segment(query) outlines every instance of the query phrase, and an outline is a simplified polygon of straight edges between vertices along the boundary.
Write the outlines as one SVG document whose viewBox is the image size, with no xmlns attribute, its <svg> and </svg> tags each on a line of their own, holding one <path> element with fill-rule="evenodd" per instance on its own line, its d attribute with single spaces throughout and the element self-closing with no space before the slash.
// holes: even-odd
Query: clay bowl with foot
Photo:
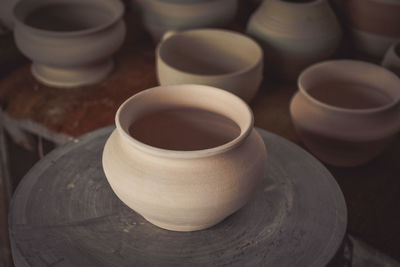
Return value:
<svg viewBox="0 0 400 267">
<path fill-rule="evenodd" d="M 15 24 L 14 33 L 16 44 L 23 54 L 32 60 L 32 73 L 35 78 L 42 83 L 54 87 L 76 87 L 99 82 L 107 76 L 113 68 L 112 56 L 123 43 L 126 29 L 122 17 L 124 10 L 123 4 L 117 0 L 88 0 L 84 1 L 76 0 L 25 0 L 17 3 L 14 9 L 14 20 Z"/>
</svg>

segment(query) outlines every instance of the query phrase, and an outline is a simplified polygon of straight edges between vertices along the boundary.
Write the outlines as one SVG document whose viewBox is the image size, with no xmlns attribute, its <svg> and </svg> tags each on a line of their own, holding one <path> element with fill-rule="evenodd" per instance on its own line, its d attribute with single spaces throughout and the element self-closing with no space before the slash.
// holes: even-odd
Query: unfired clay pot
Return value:
<svg viewBox="0 0 400 267">
<path fill-rule="evenodd" d="M 290 111 L 292 120 L 299 135 L 307 148 L 321 160 L 332 165 L 341 166 L 354 166 L 363 164 L 374 158 L 382 152 L 400 130 L 400 79 L 393 73 L 380 66 L 360 61 L 346 60 L 336 60 L 319 63 L 310 67 L 301 74 L 298 81 L 299 90 L 294 96 L 290 105 Z"/>
<path fill-rule="evenodd" d="M 204 229 L 214 225 L 242 207 L 250 200 L 265 174 L 266 149 L 262 139 L 253 127 L 253 118 L 251 110 L 240 98 L 226 91 L 203 85 L 177 85 L 155 87 L 136 94 L 121 105 L 116 115 L 116 129 L 106 142 L 103 154 L 103 168 L 110 185 L 118 197 L 127 205 L 153 224 L 166 229 L 180 231 L 190 231 Z M 131 125 L 147 115 L 178 108 L 192 108 L 216 113 L 235 122 L 240 130 L 235 138 L 219 146 L 197 150 L 172 150 L 160 148 L 141 142 L 130 134 Z M 199 122 L 194 125 L 200 131 L 213 129 L 213 125 Z M 163 131 L 150 134 L 163 138 Z M 229 133 L 231 128 L 226 128 L 224 132 Z"/>
<path fill-rule="evenodd" d="M 342 32 L 336 17 L 331 8 L 327 0 L 292 1 L 280 0 L 265 0 L 251 17 L 247 26 L 247 33 L 257 39 L 264 49 L 265 55 L 265 66 L 268 71 L 272 72 L 286 80 L 294 80 L 303 69 L 312 64 L 327 58 L 333 54 L 339 44 L 342 36 Z"/>
<path fill-rule="evenodd" d="M 381 65 L 386 68 L 390 70 L 396 74 L 400 77 L 400 41 L 391 45 L 385 54 Z"/>
<path fill-rule="evenodd" d="M 198 29 L 179 32 L 167 32 L 168 35 L 159 44 L 156 51 L 157 69 L 158 82 L 162 85 L 187 84 L 187 83 L 208 85 L 227 90 L 237 95 L 247 102 L 251 101 L 257 92 L 262 81 L 263 77 L 263 52 L 260 46 L 252 39 L 242 34 L 226 30 L 210 29 Z"/>
<path fill-rule="evenodd" d="M 133 0 L 139 7 L 142 13 L 142 18 L 144 25 L 151 35 L 154 41 L 158 42 L 164 33 L 169 30 L 181 30 L 197 28 L 218 27 L 222 27 L 228 25 L 233 19 L 236 13 L 238 4 L 238 0 L 224 0 L 184 1 L 147 0 Z"/>
<path fill-rule="evenodd" d="M 21 52 L 33 61 L 32 70 L 34 77 L 43 83 L 55 87 L 75 87 L 98 82 L 107 76 L 113 68 L 112 54 L 121 46 L 125 36 L 125 25 L 122 19 L 124 8 L 120 0 L 22 0 L 14 8 L 15 23 L 14 34 L 17 45 Z"/>
<path fill-rule="evenodd" d="M 393 42 L 400 40 L 400 1 L 396 0 L 342 0 L 345 12 L 352 35 L 353 42 L 359 51 L 375 59 L 381 60 L 386 51 Z"/>
</svg>

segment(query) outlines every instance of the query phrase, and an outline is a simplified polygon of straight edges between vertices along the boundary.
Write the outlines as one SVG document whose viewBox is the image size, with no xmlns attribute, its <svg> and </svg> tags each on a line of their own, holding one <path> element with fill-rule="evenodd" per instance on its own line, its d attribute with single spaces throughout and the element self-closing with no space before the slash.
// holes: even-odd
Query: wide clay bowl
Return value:
<svg viewBox="0 0 400 267">
<path fill-rule="evenodd" d="M 380 66 L 360 61 L 350 60 L 333 60 L 314 65 L 306 69 L 300 76 L 298 82 L 299 89 L 292 99 L 290 106 L 290 111 L 293 123 L 301 139 L 309 150 L 320 159 L 329 164 L 339 166 L 354 166 L 366 163 L 382 153 L 400 130 L 400 79 L 393 73 Z"/>
<path fill-rule="evenodd" d="M 163 41 L 159 43 L 156 50 L 157 76 L 160 85 L 188 84 L 187 83 L 208 85 L 223 89 L 235 94 L 247 102 L 250 102 L 256 94 L 259 88 L 263 78 L 263 64 L 264 60 L 262 48 L 254 40 L 249 37 L 239 33 L 231 31 L 219 29 L 196 29 L 177 32 L 167 32 Z"/>
<path fill-rule="evenodd" d="M 18 2 L 14 9 L 15 25 L 14 34 L 17 46 L 25 56 L 32 60 L 32 72 L 34 77 L 41 82 L 52 87 L 75 87 L 99 82 L 107 76 L 113 68 L 113 62 L 111 57 L 119 48 L 123 42 L 125 35 L 125 25 L 122 19 L 124 8 L 121 2 L 117 0 L 25 0 Z"/>
<path fill-rule="evenodd" d="M 176 85 L 151 88 L 135 95 L 124 102 L 120 107 L 116 115 L 116 129 L 106 142 L 103 153 L 103 169 L 111 187 L 119 199 L 150 222 L 162 228 L 178 231 L 191 231 L 205 229 L 216 224 L 245 205 L 253 196 L 265 174 L 266 150 L 263 140 L 254 128 L 252 112 L 245 102 L 238 97 L 226 91 L 204 85 Z M 206 134 L 223 137 L 225 141 L 213 146 L 210 142 L 202 143 Z M 147 121 L 147 127 L 156 127 L 160 129 L 145 132 L 142 136 L 132 133 L 146 128 L 140 123 L 145 118 L 155 118 Z M 218 120 L 202 119 L 193 115 L 193 110 L 204 112 L 218 116 Z M 172 120 L 168 120 L 152 117 L 155 114 L 165 114 L 174 111 L 179 111 Z M 182 122 L 191 127 L 173 128 L 172 121 Z M 170 148 L 172 142 L 179 147 Z M 234 124 L 224 124 L 228 119 Z M 198 138 L 199 133 L 202 137 Z"/>
</svg>

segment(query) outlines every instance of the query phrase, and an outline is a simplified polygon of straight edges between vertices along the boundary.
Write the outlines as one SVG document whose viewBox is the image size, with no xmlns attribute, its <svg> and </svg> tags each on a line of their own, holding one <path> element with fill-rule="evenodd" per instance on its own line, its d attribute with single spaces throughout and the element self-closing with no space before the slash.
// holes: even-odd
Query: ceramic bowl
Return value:
<svg viewBox="0 0 400 267">
<path fill-rule="evenodd" d="M 14 9 L 15 25 L 14 34 L 17 46 L 23 54 L 33 61 L 32 72 L 35 78 L 44 84 L 55 87 L 75 87 L 98 82 L 105 78 L 111 71 L 113 67 L 112 54 L 116 52 L 123 42 L 126 30 L 122 17 L 124 8 L 121 2 L 117 0 L 88 0 L 84 1 L 76 0 L 25 0 L 18 2 Z"/>
<path fill-rule="evenodd" d="M 103 169 L 112 189 L 121 201 L 155 225 L 165 229 L 179 231 L 191 231 L 205 229 L 216 224 L 245 205 L 253 196 L 265 174 L 266 150 L 262 139 L 253 127 L 253 118 L 251 110 L 240 98 L 226 91 L 204 85 L 176 85 L 151 88 L 132 96 L 121 105 L 116 115 L 116 129 L 106 142 L 103 153 Z M 161 148 L 138 138 L 129 131 L 141 127 L 134 124 L 142 118 L 158 112 L 163 113 L 182 108 L 211 112 L 232 120 L 237 126 L 238 132 L 230 126 L 217 133 L 222 135 L 237 133 L 222 143 L 208 148 L 191 150 Z M 192 117 L 185 117 L 200 133 L 209 132 L 221 127 L 208 120 L 196 120 Z M 165 138 L 166 131 L 152 131 L 147 134 L 160 139 Z M 197 145 L 197 139 L 189 139 L 181 142 Z M 164 122 L 153 119 L 150 125 Z M 180 136 L 186 134 L 186 130 L 175 133 Z M 174 140 L 179 142 L 183 138 L 179 137 Z M 180 113 L 183 117 L 188 113 Z"/>
<path fill-rule="evenodd" d="M 213 86 L 229 91 L 237 95 L 247 102 L 251 101 L 258 90 L 263 78 L 263 53 L 261 47 L 252 39 L 242 34 L 226 30 L 208 29 L 197 29 L 178 32 L 170 32 L 157 47 L 156 55 L 157 65 L 157 74 L 158 80 L 161 85 L 168 85 L 189 83 L 196 84 L 201 84 Z"/>
<path fill-rule="evenodd" d="M 389 48 L 385 54 L 385 55 L 381 64 L 384 67 L 390 70 L 396 74 L 400 77 L 400 41 L 392 44 Z"/>
<path fill-rule="evenodd" d="M 290 106 L 290 113 L 295 127 L 301 139 L 307 148 L 322 161 L 335 166 L 356 166 L 366 163 L 382 153 L 400 131 L 400 79 L 393 73 L 380 66 L 356 60 L 334 60 L 316 64 L 303 71 L 298 80 L 299 89 L 292 99 Z"/>
<path fill-rule="evenodd" d="M 168 30 L 180 30 L 196 28 L 215 27 L 221 27 L 229 24 L 233 19 L 236 13 L 238 2 L 237 0 L 224 0 L 202 1 L 172 1 L 150 0 L 136 0 L 137 3 L 142 12 L 142 18 L 144 25 L 152 36 L 155 42 L 158 42 L 164 32 Z M 160 33 L 152 30 L 157 24 L 159 28 L 165 28 L 165 31 Z"/>
</svg>

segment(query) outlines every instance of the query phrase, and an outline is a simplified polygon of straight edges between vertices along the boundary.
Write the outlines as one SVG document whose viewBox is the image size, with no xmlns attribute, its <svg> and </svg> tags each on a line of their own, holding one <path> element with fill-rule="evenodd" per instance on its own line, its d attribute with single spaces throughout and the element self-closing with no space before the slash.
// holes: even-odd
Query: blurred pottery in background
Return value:
<svg viewBox="0 0 400 267">
<path fill-rule="evenodd" d="M 298 82 L 299 89 L 292 99 L 290 106 L 290 113 L 295 127 L 301 139 L 309 150 L 321 160 L 329 164 L 339 166 L 354 166 L 363 164 L 379 155 L 388 145 L 400 130 L 400 79 L 393 73 L 377 65 L 360 61 L 346 60 L 335 60 L 315 64 L 301 73 Z"/>
<path fill-rule="evenodd" d="M 13 9 L 15 5 L 17 2 L 17 0 L 1 0 L 0 9 L 0 19 L 1 23 L 9 29 L 12 30 L 14 25 L 13 16 Z"/>
<path fill-rule="evenodd" d="M 178 231 L 193 231 L 207 228 L 216 224 L 245 205 L 253 196 L 264 176 L 267 157 L 264 142 L 253 126 L 253 116 L 250 108 L 241 99 L 226 91 L 204 85 L 177 85 L 156 87 L 141 92 L 126 100 L 120 107 L 116 115 L 116 129 L 106 142 L 103 153 L 103 168 L 112 189 L 123 202 L 150 222 L 162 228 Z M 178 110 L 166 121 L 165 115 Z M 218 139 L 218 143 L 213 142 Z"/>
<path fill-rule="evenodd" d="M 124 8 L 121 2 L 117 0 L 25 0 L 18 3 L 14 8 L 15 23 L 14 34 L 17 46 L 23 54 L 33 61 L 32 72 L 35 78 L 44 84 L 55 87 L 75 87 L 98 82 L 105 78 L 113 68 L 112 54 L 116 52 L 122 44 L 125 36 L 125 25 L 122 19 Z"/>
<path fill-rule="evenodd" d="M 294 80 L 303 69 L 314 63 L 327 58 L 333 54 L 341 41 L 342 33 L 340 26 L 336 17 L 327 0 L 305 0 L 301 1 L 279 0 L 265 0 L 258 9 L 251 17 L 247 26 L 247 33 L 257 39 L 264 49 L 265 55 L 265 63 L 266 69 L 273 71 L 282 78 L 288 80 Z"/>
<path fill-rule="evenodd" d="M 385 54 L 381 65 L 386 68 L 390 70 L 396 74 L 400 77 L 400 41 L 391 45 Z"/>
<path fill-rule="evenodd" d="M 156 53 L 157 67 L 157 75 L 160 85 L 187 84 L 187 83 L 209 85 L 229 91 L 237 95 L 249 103 L 257 92 L 263 78 L 263 52 L 261 47 L 252 39 L 242 34 L 233 31 L 213 29 L 197 29 L 178 32 L 167 32 L 164 40 L 159 43 Z"/>
<path fill-rule="evenodd" d="M 346 16 L 352 35 L 353 42 L 357 50 L 366 55 L 374 59 L 381 60 L 384 54 L 393 42 L 400 40 L 400 1 L 396 0 L 342 0 Z"/>
<path fill-rule="evenodd" d="M 227 25 L 234 19 L 238 4 L 238 0 L 193 0 L 189 1 L 177 0 L 172 1 L 164 0 L 134 0 L 141 10 L 143 23 L 145 27 L 149 32 L 155 42 L 158 42 L 164 33 L 169 30 L 181 30 L 197 28 L 216 27 L 222 27 Z"/>
</svg>

